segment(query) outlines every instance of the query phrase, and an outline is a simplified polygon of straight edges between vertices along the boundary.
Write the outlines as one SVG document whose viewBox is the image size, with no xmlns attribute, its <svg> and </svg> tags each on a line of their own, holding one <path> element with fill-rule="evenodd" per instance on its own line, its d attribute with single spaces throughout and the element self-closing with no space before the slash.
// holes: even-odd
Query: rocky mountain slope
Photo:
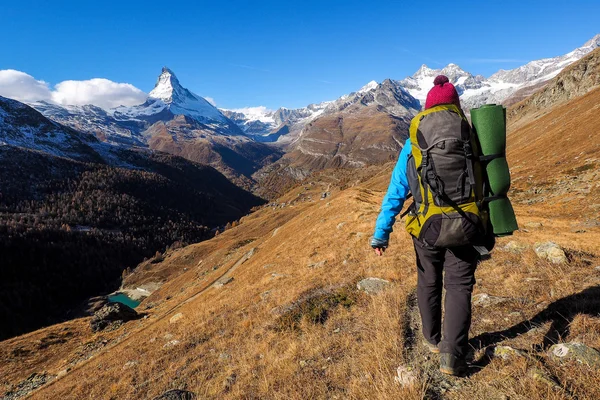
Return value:
<svg viewBox="0 0 600 400">
<path fill-rule="evenodd" d="M 282 194 L 289 187 L 313 172 L 328 168 L 348 167 L 359 168 L 376 164 L 382 164 L 397 158 L 398 153 L 407 137 L 410 120 L 419 110 L 420 103 L 392 80 L 386 80 L 380 84 L 374 83 L 331 103 L 325 108 L 324 115 L 307 124 L 292 143 L 287 147 L 287 152 L 280 160 L 258 172 L 255 177 L 260 183 L 259 193 L 267 198 Z"/>
<path fill-rule="evenodd" d="M 127 322 L 111 331 L 91 332 L 88 318 L 72 321 L 0 343 L 0 373 L 6 397 L 15 398 L 30 392 L 33 399 L 73 397 L 120 398 L 153 398 L 175 389 L 211 399 L 264 398 L 403 398 L 407 399 L 518 398 L 536 399 L 599 398 L 600 332 L 599 304 L 600 222 L 598 160 L 600 152 L 594 135 L 600 128 L 597 106 L 600 102 L 599 87 L 555 106 L 508 133 L 508 154 L 513 184 L 510 194 L 522 229 L 511 237 L 499 239 L 491 259 L 477 266 L 469 374 L 464 380 L 441 376 L 436 367 L 437 359 L 421 344 L 415 295 L 416 277 L 411 241 L 403 229 L 396 229 L 384 257 L 376 257 L 367 245 L 394 163 L 357 169 L 324 170 L 209 241 L 162 253 L 156 263 L 144 263 L 124 280 L 133 287 L 160 276 L 164 284 L 139 306 L 146 318 Z M 561 261 L 554 262 L 539 250 L 550 241 L 557 243 Z"/>
<path fill-rule="evenodd" d="M 457 65 L 452 63 L 441 69 L 432 69 L 423 64 L 416 73 L 399 81 L 391 80 L 392 84 L 407 92 L 423 104 L 434 79 L 438 75 L 445 74 L 457 88 L 465 111 L 486 103 L 514 103 L 533 93 L 554 77 L 564 68 L 600 46 L 600 34 L 592 38 L 582 46 L 564 55 L 546 59 L 536 60 L 512 70 L 501 70 L 487 78 L 481 75 L 474 75 L 462 69 Z M 355 92 L 333 101 L 329 101 L 295 110 L 280 109 L 276 111 L 269 110 L 263 107 L 253 107 L 236 110 L 220 110 L 233 119 L 245 132 L 249 132 L 260 140 L 277 141 L 284 146 L 294 141 L 304 126 L 321 116 L 333 114 L 338 111 L 339 104 L 350 102 Z M 377 87 L 377 82 L 371 81 L 355 93 L 367 92 Z M 289 119 L 280 117 L 284 115 L 291 115 Z M 281 131 L 284 126 L 288 128 Z M 288 137 L 289 132 L 293 133 Z"/>
<path fill-rule="evenodd" d="M 251 173 L 281 157 L 280 151 L 261 143 L 257 143 L 243 133 L 238 126 L 203 98 L 183 87 L 173 72 L 165 67 L 162 71 L 153 90 L 143 104 L 131 107 L 118 107 L 107 111 L 94 106 L 61 106 L 45 102 L 32 103 L 31 105 L 47 117 L 62 124 L 92 135 L 105 142 L 126 147 L 141 147 L 164 151 L 183 156 L 189 160 L 213 166 L 241 186 L 248 188 L 252 186 Z"/>
<path fill-rule="evenodd" d="M 114 290 L 124 269 L 137 265 L 141 260 L 174 243 L 192 243 L 212 237 L 214 229 L 239 218 L 263 201 L 234 185 L 215 169 L 166 154 L 145 150 L 131 151 L 100 142 L 95 138 L 49 120 L 28 106 L 13 100 L 0 98 L 0 238 L 2 261 L 0 271 L 0 339 L 32 330 L 76 315 L 77 307 L 87 298 Z"/>
<path fill-rule="evenodd" d="M 579 97 L 585 94 L 600 85 L 600 49 L 596 49 L 584 57 L 578 62 L 565 68 L 558 76 L 547 83 L 545 87 L 523 101 L 510 108 L 509 115 L 512 124 L 518 123 L 521 120 L 526 121 L 537 112 L 549 109 L 555 105 L 566 102 L 572 98 Z"/>
</svg>

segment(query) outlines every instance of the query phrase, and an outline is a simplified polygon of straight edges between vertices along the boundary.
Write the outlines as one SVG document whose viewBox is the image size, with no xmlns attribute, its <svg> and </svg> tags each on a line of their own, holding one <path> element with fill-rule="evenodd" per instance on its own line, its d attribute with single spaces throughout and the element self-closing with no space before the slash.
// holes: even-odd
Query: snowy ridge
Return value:
<svg viewBox="0 0 600 400">
<path fill-rule="evenodd" d="M 398 83 L 408 90 L 410 94 L 424 104 L 428 91 L 432 88 L 435 77 L 441 74 L 446 75 L 455 86 L 460 96 L 462 105 L 465 110 L 487 103 L 501 103 L 519 89 L 548 81 L 556 76 L 566 67 L 600 46 L 600 33 L 580 47 L 562 56 L 532 61 L 520 67 L 510 70 L 501 70 L 491 76 L 487 79 L 480 75 L 475 76 L 463 70 L 455 64 L 449 64 L 442 69 L 432 69 L 424 65 L 413 75 L 402 80 Z"/>
</svg>

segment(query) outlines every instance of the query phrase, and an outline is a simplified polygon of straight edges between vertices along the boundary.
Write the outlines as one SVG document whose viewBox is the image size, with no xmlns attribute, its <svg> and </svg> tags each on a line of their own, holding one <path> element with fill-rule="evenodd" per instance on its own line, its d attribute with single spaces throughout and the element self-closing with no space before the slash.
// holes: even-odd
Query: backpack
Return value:
<svg viewBox="0 0 600 400">
<path fill-rule="evenodd" d="M 475 135 L 472 134 L 470 125 L 460 108 L 453 104 L 446 104 L 433 107 L 416 115 L 411 122 L 409 133 L 412 146 L 412 151 L 408 158 L 407 175 L 410 188 L 414 201 L 407 213 L 406 228 L 409 233 L 429 246 L 444 248 L 468 245 L 485 245 L 489 241 L 488 228 L 488 212 L 481 206 L 483 197 L 482 171 L 477 158 L 479 147 Z"/>
</svg>

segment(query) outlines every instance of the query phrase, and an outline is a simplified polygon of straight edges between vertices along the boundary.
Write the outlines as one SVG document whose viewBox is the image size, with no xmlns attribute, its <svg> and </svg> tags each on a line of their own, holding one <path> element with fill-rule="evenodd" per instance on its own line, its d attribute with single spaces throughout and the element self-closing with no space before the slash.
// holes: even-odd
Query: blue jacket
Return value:
<svg viewBox="0 0 600 400">
<path fill-rule="evenodd" d="M 400 153 L 397 163 L 393 171 L 390 183 L 382 204 L 380 213 L 377 219 L 375 229 L 374 238 L 381 240 L 389 240 L 389 234 L 393 231 L 392 227 L 398 214 L 399 214 L 403 206 L 405 200 L 410 190 L 407 175 L 407 165 L 409 156 L 412 148 L 410 138 L 407 139 L 403 148 Z"/>
</svg>

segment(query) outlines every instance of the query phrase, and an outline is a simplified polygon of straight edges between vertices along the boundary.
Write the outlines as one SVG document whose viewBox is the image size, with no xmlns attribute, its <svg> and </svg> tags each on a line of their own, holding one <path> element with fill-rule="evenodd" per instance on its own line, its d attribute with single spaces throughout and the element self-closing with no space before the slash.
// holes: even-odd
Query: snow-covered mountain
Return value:
<svg viewBox="0 0 600 400">
<path fill-rule="evenodd" d="M 97 139 L 61 125 L 46 118 L 30 107 L 17 101 L 0 96 L 0 146 L 10 146 L 40 151 L 56 156 L 72 158 L 77 160 L 90 161 L 100 158 L 91 147 L 99 143 Z"/>
<path fill-rule="evenodd" d="M 388 79 L 381 83 L 374 81 L 369 82 L 358 90 L 342 96 L 334 101 L 327 101 L 316 104 L 311 104 L 306 107 L 296 109 L 280 108 L 274 111 L 263 107 L 252 107 L 230 110 L 221 109 L 223 113 L 235 122 L 247 134 L 252 136 L 259 141 L 277 141 L 281 144 L 288 144 L 296 140 L 305 126 L 321 117 L 338 113 L 353 113 L 362 108 L 372 106 L 377 107 L 397 117 L 407 117 L 415 114 L 420 107 L 419 102 L 412 97 L 409 92 L 395 81 Z"/>
<path fill-rule="evenodd" d="M 229 124 L 230 121 L 215 107 L 203 98 L 193 93 L 181 85 L 178 79 L 172 71 L 164 66 L 154 88 L 149 94 L 146 102 L 140 105 L 129 107 L 122 106 L 111 110 L 112 115 L 118 120 L 126 120 L 137 119 L 146 120 L 154 116 L 161 115 L 167 113 L 174 115 L 184 115 L 203 123 L 215 125 L 224 124 Z"/>
<path fill-rule="evenodd" d="M 165 122 L 171 120 L 180 115 L 190 118 L 202 126 L 203 135 L 210 134 L 215 135 L 236 136 L 243 135 L 238 126 L 202 97 L 198 96 L 182 86 L 173 72 L 164 66 L 154 88 L 143 104 L 130 107 L 122 106 L 107 110 L 92 105 L 76 106 L 64 106 L 43 101 L 29 104 L 45 116 L 55 121 L 83 132 L 90 133 L 104 141 L 120 145 L 128 145 L 143 146 L 147 141 L 143 133 L 153 124 L 159 121 Z"/>
<path fill-rule="evenodd" d="M 462 106 L 466 110 L 488 103 L 502 103 L 517 91 L 529 87 L 539 88 L 544 83 L 555 77 L 563 69 L 600 46 L 600 33 L 580 47 L 562 56 L 532 61 L 520 67 L 510 70 L 501 70 L 486 79 L 480 75 L 475 76 L 463 70 L 455 64 L 450 64 L 442 69 L 432 69 L 424 65 L 413 75 L 404 79 L 398 83 L 423 104 L 436 76 L 442 74 L 446 75 L 456 87 L 461 99 Z"/>
<path fill-rule="evenodd" d="M 283 136 L 294 131 L 322 115 L 326 109 L 332 102 L 331 100 L 316 104 L 311 104 L 303 108 L 293 109 L 282 107 L 276 110 L 270 110 L 263 106 L 237 109 L 220 109 L 221 112 L 237 124 L 244 133 L 258 141 L 263 142 L 274 142 L 279 140 L 285 142 L 287 138 Z"/>
<path fill-rule="evenodd" d="M 90 105 L 82 106 L 63 106 L 46 102 L 38 102 L 30 104 L 48 118 L 61 124 L 92 135 L 104 142 L 119 146 L 148 148 L 181 156 L 195 162 L 211 165 L 242 186 L 249 187 L 251 183 L 251 174 L 273 158 L 279 158 L 279 150 L 273 149 L 246 136 L 236 124 L 207 101 L 182 86 L 173 72 L 165 67 L 158 78 L 155 86 L 143 104 L 130 107 L 122 106 L 108 110 Z"/>
</svg>

